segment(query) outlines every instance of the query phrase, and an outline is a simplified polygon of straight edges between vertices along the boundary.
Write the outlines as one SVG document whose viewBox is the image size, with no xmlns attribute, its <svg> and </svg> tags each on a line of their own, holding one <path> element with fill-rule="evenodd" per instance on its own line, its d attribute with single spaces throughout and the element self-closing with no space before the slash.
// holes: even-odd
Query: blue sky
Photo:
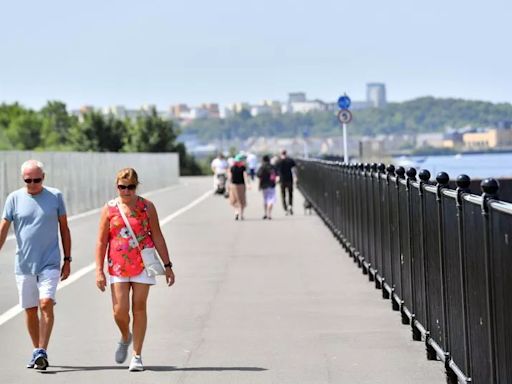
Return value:
<svg viewBox="0 0 512 384">
<path fill-rule="evenodd" d="M 264 99 L 286 100 L 288 91 L 305 91 L 309 97 L 332 101 L 345 91 L 355 100 L 364 100 L 366 82 L 385 82 L 390 101 L 403 101 L 422 96 L 450 97 L 512 103 L 512 52 L 510 45 L 512 14 L 512 1 L 508 0 L 451 0 L 409 1 L 401 0 L 308 0 L 261 0 L 253 3 L 236 0 L 203 1 L 109 0 L 68 1 L 60 0 L 36 1 L 0 1 L 0 102 L 18 101 L 27 107 L 40 108 L 48 99 L 65 101 L 72 110 L 84 104 L 99 106 L 118 105 L 137 107 L 144 103 L 152 103 L 162 109 L 179 102 L 195 105 L 204 102 L 226 103 L 241 101 L 256 103 Z"/>
</svg>

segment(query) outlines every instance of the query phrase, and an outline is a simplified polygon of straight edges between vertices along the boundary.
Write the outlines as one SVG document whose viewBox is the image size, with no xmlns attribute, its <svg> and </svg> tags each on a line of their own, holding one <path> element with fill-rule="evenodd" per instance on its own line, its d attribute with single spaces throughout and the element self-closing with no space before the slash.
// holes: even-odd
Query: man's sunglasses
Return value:
<svg viewBox="0 0 512 384">
<path fill-rule="evenodd" d="M 131 191 L 135 190 L 137 186 L 134 184 L 131 184 L 127 185 L 117 185 L 117 188 L 120 190 L 125 190 L 127 189 Z"/>
<path fill-rule="evenodd" d="M 43 179 L 41 178 L 33 178 L 35 179 L 27 178 L 29 179 L 24 179 L 24 181 L 26 184 L 30 184 L 32 183 L 36 184 L 41 183 Z"/>
</svg>

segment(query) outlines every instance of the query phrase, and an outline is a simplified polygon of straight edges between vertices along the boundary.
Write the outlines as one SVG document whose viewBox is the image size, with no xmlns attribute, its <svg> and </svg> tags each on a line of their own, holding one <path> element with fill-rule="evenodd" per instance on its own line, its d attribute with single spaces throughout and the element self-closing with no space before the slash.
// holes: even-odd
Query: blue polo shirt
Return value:
<svg viewBox="0 0 512 384">
<path fill-rule="evenodd" d="M 19 275 L 35 275 L 44 270 L 60 269 L 60 255 L 58 231 L 59 227 L 58 218 L 66 213 L 62 193 L 57 189 L 44 186 L 42 191 L 36 195 L 31 195 L 23 188 L 15 191 L 8 195 L 3 212 L 3 218 L 13 223 L 17 244 L 15 263 L 15 273 Z"/>
</svg>

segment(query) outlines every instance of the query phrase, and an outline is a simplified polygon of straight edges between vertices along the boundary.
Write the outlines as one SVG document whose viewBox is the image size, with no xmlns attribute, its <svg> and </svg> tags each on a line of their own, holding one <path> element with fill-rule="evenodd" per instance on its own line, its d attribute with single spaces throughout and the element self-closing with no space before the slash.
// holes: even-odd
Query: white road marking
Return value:
<svg viewBox="0 0 512 384">
<path fill-rule="evenodd" d="M 173 213 L 160 220 L 160 225 L 163 226 L 167 224 L 176 218 L 194 207 L 213 194 L 212 191 L 208 191 L 187 205 L 179 209 Z M 75 282 L 87 274 L 95 269 L 95 264 L 94 262 L 73 273 L 64 281 L 59 283 L 57 290 L 62 289 Z M 18 304 L 0 315 L 0 326 L 16 316 L 24 310 Z M 100 211 L 98 210 L 93 210 L 82 214 L 73 216 L 75 220 L 77 216 L 84 217 L 91 214 L 95 211 Z M 154 191 L 150 193 L 153 194 L 158 191 Z M 167 188 L 159 191 L 167 190 Z M 146 197 L 149 193 L 145 195 Z"/>
</svg>

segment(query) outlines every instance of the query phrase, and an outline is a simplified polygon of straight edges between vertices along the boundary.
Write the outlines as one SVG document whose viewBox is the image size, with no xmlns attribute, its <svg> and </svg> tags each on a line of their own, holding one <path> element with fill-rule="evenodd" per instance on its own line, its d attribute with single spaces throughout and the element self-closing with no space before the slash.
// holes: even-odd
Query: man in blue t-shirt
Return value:
<svg viewBox="0 0 512 384">
<path fill-rule="evenodd" d="M 61 192 L 57 189 L 43 186 L 44 174 L 42 162 L 34 160 L 24 162 L 21 168 L 21 174 L 26 186 L 11 193 L 6 200 L 0 225 L 0 250 L 5 242 L 10 225 L 14 223 L 14 230 L 17 244 L 15 262 L 15 272 L 19 295 L 20 305 L 25 310 L 27 327 L 34 347 L 31 359 L 26 367 L 45 370 L 48 365 L 48 356 L 46 352 L 54 321 L 53 307 L 55 303 L 55 294 L 59 280 L 64 280 L 70 275 L 71 249 L 71 237 L 67 222 L 66 210 Z M 64 256 L 64 262 L 61 269 L 60 251 L 58 241 L 59 228 L 61 237 Z M 40 319 L 38 311 L 39 307 L 41 312 Z"/>
</svg>

